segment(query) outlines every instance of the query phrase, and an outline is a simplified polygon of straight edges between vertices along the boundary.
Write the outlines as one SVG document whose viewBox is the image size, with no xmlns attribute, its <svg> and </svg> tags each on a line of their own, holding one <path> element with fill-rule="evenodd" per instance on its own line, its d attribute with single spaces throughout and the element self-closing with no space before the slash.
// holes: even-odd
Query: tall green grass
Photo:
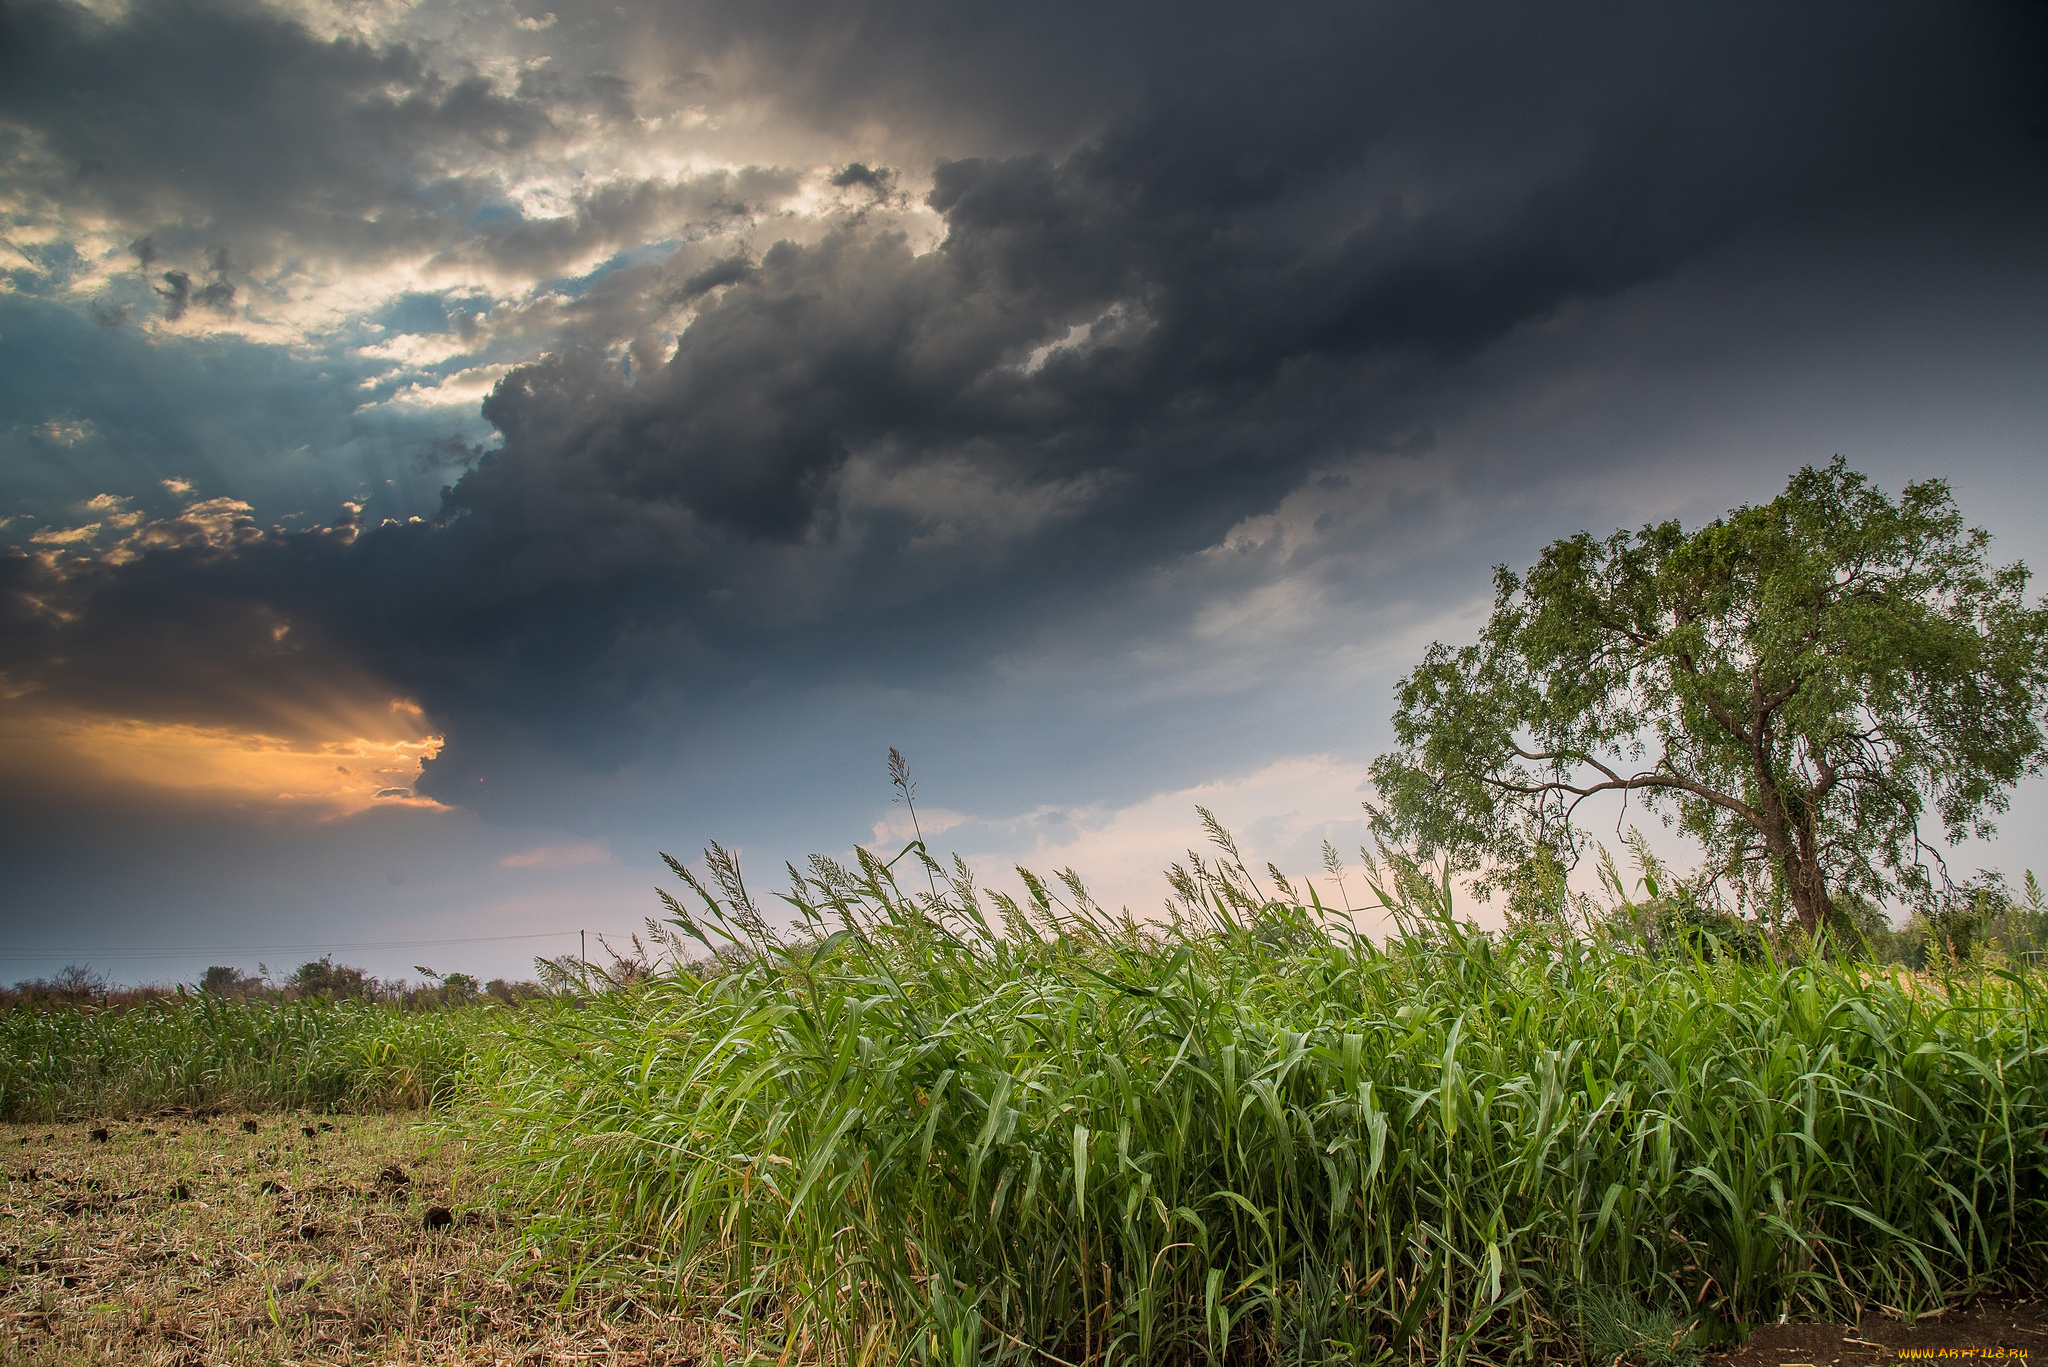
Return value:
<svg viewBox="0 0 2048 1367">
<path fill-rule="evenodd" d="M 392 1005 L 312 1000 L 290 1003 L 251 1003 L 198 994 L 113 1010 L 78 1007 L 0 1012 L 0 1119 L 13 1121 L 146 1113 L 171 1106 L 255 1109 L 286 1107 L 377 1109 L 423 1106 L 450 1096 L 474 1053 L 476 1039 L 499 1010 L 488 1006 L 443 1012 L 408 1012 Z"/>
<path fill-rule="evenodd" d="M 913 895 L 876 859 L 791 870 L 798 933 L 778 937 L 720 850 L 702 911 L 672 910 L 721 960 L 570 1010 L 526 1015 L 455 1122 L 589 1272 L 647 1266 L 797 1356 L 867 1365 L 909 1358 L 950 1364 L 1550 1359 L 1572 1341 L 1608 1340 L 1617 1305 L 1684 1338 L 1766 1318 L 1880 1305 L 1904 1312 L 2048 1270 L 2048 1015 L 2035 980 L 2006 971 L 1938 982 L 1837 965 L 1652 954 L 1544 930 L 1486 936 L 1451 918 L 1448 887 L 1400 866 L 1386 896 L 1403 929 L 1380 945 L 1346 932 L 1283 880 L 1262 889 L 1228 847 L 1221 866 L 1184 873 L 1177 923 L 1143 928 L 1102 912 L 1071 877 L 1063 895 L 1034 879 L 1018 902 L 927 866 Z"/>
</svg>

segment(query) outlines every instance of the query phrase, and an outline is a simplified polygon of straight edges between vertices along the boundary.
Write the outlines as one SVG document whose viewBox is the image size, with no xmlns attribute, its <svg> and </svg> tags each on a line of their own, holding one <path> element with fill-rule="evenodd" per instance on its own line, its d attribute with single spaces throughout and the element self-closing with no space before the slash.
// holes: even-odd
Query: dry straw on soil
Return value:
<svg viewBox="0 0 2048 1367">
<path fill-rule="evenodd" d="M 703 1326 L 591 1286 L 571 1293 L 524 1254 L 518 1227 L 483 1207 L 457 1146 L 430 1144 L 409 1116 L 274 1115 L 162 1116 L 131 1123 L 0 1126 L 0 1164 L 8 1181 L 0 1221 L 0 1360 L 23 1367 L 75 1367 L 101 1363 L 178 1367 L 313 1363 L 454 1364 L 510 1363 L 687 1364 L 704 1354 Z"/>
</svg>

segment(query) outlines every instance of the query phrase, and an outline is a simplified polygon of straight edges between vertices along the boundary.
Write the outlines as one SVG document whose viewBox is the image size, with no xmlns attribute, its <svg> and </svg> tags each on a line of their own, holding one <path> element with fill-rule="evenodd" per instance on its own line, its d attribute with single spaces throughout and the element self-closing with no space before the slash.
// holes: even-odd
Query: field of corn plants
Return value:
<svg viewBox="0 0 2048 1367">
<path fill-rule="evenodd" d="M 246 1002 L 194 992 L 111 1010 L 82 1007 L 0 1010 L 0 1122 L 139 1115 L 166 1108 L 258 1110 L 293 1108 L 369 1110 L 420 1107 L 450 1096 L 481 1036 L 502 1008 L 482 1005 L 445 1011 L 409 1012 L 395 1005 L 312 999 L 288 1003 Z"/>
<path fill-rule="evenodd" d="M 1175 873 L 1184 898 L 1173 925 L 1140 925 L 1102 911 L 1074 878 L 1012 899 L 913 864 L 914 894 L 876 858 L 790 870 L 797 929 L 780 935 L 721 850 L 691 909 L 670 903 L 676 926 L 701 942 L 698 965 L 626 991 L 514 1018 L 449 1122 L 555 1247 L 591 1277 L 655 1281 L 782 1361 L 968 1364 L 1570 1360 L 1587 1351 L 1664 1363 L 1778 1316 L 1924 1311 L 1968 1292 L 2039 1283 L 2048 1270 L 2048 1015 L 2035 974 L 1986 968 L 1933 977 L 1815 958 L 1797 963 L 1719 953 L 1709 936 L 1677 954 L 1541 927 L 1485 936 L 1452 916 L 1449 885 L 1396 862 L 1374 886 L 1400 931 L 1373 943 L 1282 879 L 1260 887 L 1225 840 L 1221 863 Z"/>
</svg>

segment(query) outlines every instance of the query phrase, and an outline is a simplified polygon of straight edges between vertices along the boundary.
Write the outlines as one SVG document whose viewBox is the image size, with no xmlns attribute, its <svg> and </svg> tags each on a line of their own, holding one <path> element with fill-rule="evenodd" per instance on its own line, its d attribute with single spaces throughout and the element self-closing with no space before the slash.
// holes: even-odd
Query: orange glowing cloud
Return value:
<svg viewBox="0 0 2048 1367">
<path fill-rule="evenodd" d="M 289 737 L 226 726 L 145 720 L 57 710 L 17 711 L 0 718 L 0 753 L 10 770 L 71 775 L 72 782 L 146 798 L 152 793 L 188 801 L 281 809 L 330 820 L 385 805 L 438 809 L 441 805 L 414 792 L 423 763 L 439 752 L 443 738 L 431 732 L 418 706 L 395 699 L 379 709 L 358 705 L 321 718 L 305 718 Z"/>
</svg>

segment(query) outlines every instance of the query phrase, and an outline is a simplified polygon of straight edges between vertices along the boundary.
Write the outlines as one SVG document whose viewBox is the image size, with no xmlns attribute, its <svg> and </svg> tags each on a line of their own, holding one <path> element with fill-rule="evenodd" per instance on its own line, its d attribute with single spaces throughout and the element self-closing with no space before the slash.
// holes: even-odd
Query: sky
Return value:
<svg viewBox="0 0 2048 1367">
<path fill-rule="evenodd" d="M 1470 640 L 1490 604 L 1492 565 L 1527 565 L 1549 540 L 1769 500 L 1795 468 L 1840 455 L 1888 488 L 1938 475 L 2003 560 L 2048 564 L 2048 10 L 2032 4 L 1691 5 L 727 2 L 541 6 L 533 0 L 0 0 L 0 980 L 86 961 L 124 981 L 192 979 L 210 963 L 280 970 L 323 951 L 389 977 L 427 966 L 520 977 L 584 929 L 616 940 L 656 913 L 661 860 L 720 840 L 769 888 L 787 858 L 900 845 L 909 822 L 886 777 L 891 745 L 909 759 L 924 835 L 1000 884 L 1013 864 L 1078 870 L 1105 903 L 1150 911 L 1209 805 L 1255 857 L 1303 873 L 1364 837 L 1365 766 L 1391 743 L 1392 686 L 1433 640 Z M 2048 788 L 2029 780 L 1979 864 L 2048 869 Z"/>
</svg>

